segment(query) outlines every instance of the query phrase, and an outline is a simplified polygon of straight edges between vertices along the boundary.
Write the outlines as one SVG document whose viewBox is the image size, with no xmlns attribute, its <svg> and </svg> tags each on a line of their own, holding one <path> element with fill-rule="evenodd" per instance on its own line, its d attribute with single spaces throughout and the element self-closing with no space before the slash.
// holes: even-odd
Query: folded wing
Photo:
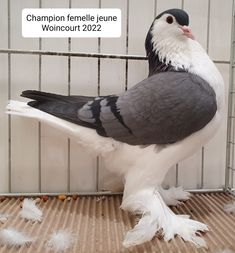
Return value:
<svg viewBox="0 0 235 253">
<path fill-rule="evenodd" d="M 217 110 L 217 106 L 215 93 L 208 83 L 199 77 L 195 75 L 185 72 L 164 72 L 147 78 L 119 96 L 115 95 L 98 97 L 70 96 L 61 96 L 53 94 L 43 93 L 44 99 L 40 99 L 38 91 L 26 91 L 21 95 L 37 100 L 29 102 L 29 105 L 64 119 L 80 125 L 96 129 L 97 133 L 106 137 L 111 137 L 119 141 L 134 145 L 167 144 L 174 143 L 183 139 L 206 126 L 213 118 Z"/>
</svg>

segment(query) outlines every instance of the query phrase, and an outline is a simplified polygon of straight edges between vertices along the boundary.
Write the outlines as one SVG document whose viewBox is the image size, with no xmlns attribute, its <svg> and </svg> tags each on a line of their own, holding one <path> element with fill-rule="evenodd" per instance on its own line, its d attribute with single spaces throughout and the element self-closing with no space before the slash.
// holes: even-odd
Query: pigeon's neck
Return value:
<svg viewBox="0 0 235 253">
<path fill-rule="evenodd" d="M 159 55 L 153 52 L 152 52 L 148 55 L 149 69 L 149 76 L 159 73 L 169 71 L 183 71 L 183 69 L 176 70 L 171 64 L 172 63 L 166 63 L 166 61 L 165 59 L 161 60 L 159 59 Z"/>
<path fill-rule="evenodd" d="M 147 52 L 149 64 L 149 76 L 160 72 L 171 71 L 188 71 L 191 65 L 190 58 L 190 49 L 189 51 L 185 45 L 185 41 L 175 41 L 170 39 L 166 39 L 164 40 L 152 42 L 151 48 L 152 49 Z"/>
</svg>

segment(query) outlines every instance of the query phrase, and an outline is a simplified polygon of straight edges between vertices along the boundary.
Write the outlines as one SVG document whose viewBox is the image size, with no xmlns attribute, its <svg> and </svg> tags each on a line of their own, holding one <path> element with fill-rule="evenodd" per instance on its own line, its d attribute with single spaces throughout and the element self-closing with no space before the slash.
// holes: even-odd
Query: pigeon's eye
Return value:
<svg viewBox="0 0 235 253">
<path fill-rule="evenodd" d="M 172 16 L 168 16 L 166 19 L 166 21 L 168 24 L 172 24 L 173 22 L 174 21 Z"/>
</svg>

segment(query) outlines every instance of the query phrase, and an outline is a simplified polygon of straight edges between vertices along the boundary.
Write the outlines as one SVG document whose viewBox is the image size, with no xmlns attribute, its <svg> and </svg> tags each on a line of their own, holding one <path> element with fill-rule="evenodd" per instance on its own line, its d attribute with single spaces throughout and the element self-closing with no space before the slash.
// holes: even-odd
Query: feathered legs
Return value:
<svg viewBox="0 0 235 253">
<path fill-rule="evenodd" d="M 159 192 L 154 189 L 149 188 L 149 189 L 139 191 L 139 192 L 130 196 L 123 200 L 122 207 L 124 209 L 136 213 L 141 213 L 142 217 L 137 224 L 132 230 L 128 231 L 126 235 L 124 240 L 123 245 L 127 247 L 140 244 L 148 241 L 152 239 L 158 230 L 163 229 L 164 239 L 167 241 L 173 239 L 175 235 L 181 236 L 185 241 L 189 241 L 193 243 L 198 246 L 206 246 L 205 241 L 201 237 L 197 236 L 198 231 L 207 231 L 208 229 L 206 225 L 200 222 L 192 220 L 186 215 L 177 215 L 172 212 L 166 205 L 160 195 Z"/>
<path fill-rule="evenodd" d="M 156 159 L 152 156 L 145 157 L 145 160 L 142 166 L 133 168 L 126 173 L 126 178 L 125 187 L 122 205 L 122 209 L 135 213 L 142 214 L 142 216 L 137 225 L 131 230 L 127 232 L 123 244 L 127 247 L 140 244 L 148 241 L 153 238 L 157 231 L 162 230 L 166 241 L 173 239 L 175 235 L 181 236 L 185 241 L 189 241 L 198 246 L 206 246 L 205 242 L 199 235 L 198 231 L 207 231 L 208 229 L 206 225 L 200 222 L 195 221 L 189 218 L 189 216 L 183 215 L 176 215 L 171 210 L 164 202 L 159 190 L 156 186 L 161 184 L 167 170 L 162 170 L 161 164 L 165 168 L 169 168 L 172 164 L 167 164 L 167 160 L 164 153 L 159 153 Z M 156 169 L 156 164 L 160 166 Z M 137 161 L 136 165 L 140 165 Z"/>
<path fill-rule="evenodd" d="M 172 187 L 168 189 L 164 189 L 161 187 L 159 187 L 157 188 L 164 202 L 169 206 L 175 206 L 182 203 L 181 201 L 184 201 L 189 199 L 191 194 L 189 192 L 182 190 L 184 189 L 180 186 L 181 187 Z"/>
</svg>

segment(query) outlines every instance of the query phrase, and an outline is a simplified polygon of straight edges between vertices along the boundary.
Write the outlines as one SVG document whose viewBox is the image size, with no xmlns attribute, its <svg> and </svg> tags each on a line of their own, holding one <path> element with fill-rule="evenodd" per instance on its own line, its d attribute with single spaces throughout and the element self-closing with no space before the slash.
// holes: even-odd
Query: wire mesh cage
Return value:
<svg viewBox="0 0 235 253">
<path fill-rule="evenodd" d="M 234 11 L 233 9 L 233 14 L 231 38 L 231 43 L 230 70 L 229 88 L 228 103 L 228 114 L 227 135 L 227 142 L 226 173 L 225 184 L 225 188 L 233 192 L 234 184 L 234 167 L 235 151 L 234 147 L 235 143 L 234 122 L 235 109 L 234 100 L 235 99 L 234 94 L 235 87 L 234 82 L 234 52 L 235 54 L 234 47 L 234 39 L 235 41 L 234 32 L 234 21 L 235 23 L 234 15 Z"/>
<path fill-rule="evenodd" d="M 54 228 L 64 228 L 73 230 L 79 239 L 71 252 L 214 252 L 231 249 L 235 251 L 234 216 L 225 212 L 222 207 L 233 200 L 235 178 L 235 86 L 234 82 L 235 50 L 235 23 L 234 0 L 221 1 L 217 0 L 89 0 L 0 0 L 0 165 L 0 219 L 2 212 L 9 211 L 11 218 L 8 223 L 2 225 L 0 220 L 1 229 L 11 224 L 32 234 L 40 234 L 40 240 L 36 241 L 34 247 L 18 248 L 24 252 L 46 252 L 43 243 Z M 27 101 L 19 95 L 23 90 L 32 89 L 67 95 L 86 95 L 91 96 L 117 94 L 128 89 L 146 77 L 148 70 L 144 46 L 145 36 L 154 17 L 159 13 L 170 8 L 181 8 L 187 11 L 190 17 L 190 25 L 197 39 L 205 49 L 220 71 L 225 81 L 226 95 L 226 108 L 222 125 L 213 139 L 192 156 L 172 167 L 166 176 L 163 186 L 167 188 L 173 186 L 182 186 L 187 190 L 201 194 L 194 194 L 191 199 L 182 205 L 171 208 L 177 214 L 190 214 L 192 218 L 208 224 L 212 231 L 205 236 L 209 249 L 197 249 L 191 244 L 186 245 L 177 237 L 170 244 L 158 238 L 150 243 L 135 247 L 130 251 L 122 246 L 123 234 L 133 226 L 135 219 L 119 209 L 122 199 L 121 192 L 122 180 L 107 170 L 101 157 L 94 156 L 78 145 L 75 141 L 64 136 L 60 131 L 33 120 L 5 114 L 5 110 L 8 99 Z M 122 34 L 120 38 L 23 38 L 21 34 L 21 16 L 23 8 L 120 8 L 122 13 Z M 45 218 L 40 226 L 23 222 L 19 218 L 19 199 L 11 196 L 40 196 L 39 205 L 45 213 Z M 0 252 L 14 252 L 18 250 L 2 246 Z M 68 195 L 67 201 L 59 201 L 55 195 Z M 49 195 L 53 195 L 50 201 L 46 201 Z M 79 199 L 77 195 L 86 195 Z"/>
<path fill-rule="evenodd" d="M 8 99 L 20 99 L 19 95 L 23 89 L 35 89 L 66 94 L 101 95 L 118 93 L 130 87 L 145 77 L 147 72 L 147 64 L 144 49 L 144 38 L 154 16 L 162 10 L 172 7 L 172 1 L 150 1 L 146 4 L 142 1 L 111 1 L 99 0 L 88 1 L 62 0 L 57 2 L 42 0 L 26 1 L 19 2 L 12 1 L 1 1 L 2 20 L 1 25 L 1 32 L 2 36 L 0 53 L 2 70 L 1 79 L 1 159 L 1 192 L 6 194 L 24 192 L 32 193 L 53 192 L 97 192 L 108 189 L 106 185 L 106 179 L 112 177 L 105 169 L 100 158 L 93 158 L 69 139 L 64 138 L 59 132 L 51 129 L 43 124 L 4 115 L 4 108 Z M 170 170 L 165 181 L 165 186 L 174 186 L 183 185 L 186 189 L 195 190 L 217 190 L 233 188 L 234 154 L 234 118 L 233 53 L 230 60 L 230 44 L 233 52 L 234 42 L 230 43 L 231 32 L 233 28 L 232 1 L 227 1 L 221 11 L 221 1 L 201 1 L 197 2 L 176 0 L 173 7 L 185 8 L 190 14 L 192 27 L 199 41 L 205 48 L 220 70 L 225 80 L 228 97 L 227 101 L 228 107 L 228 124 L 225 116 L 223 126 L 213 140 L 192 157 L 178 164 Z M 21 35 L 20 18 L 21 10 L 26 7 L 63 7 L 67 8 L 86 7 L 116 7 L 122 9 L 122 36 L 117 39 L 24 39 Z"/>
</svg>

